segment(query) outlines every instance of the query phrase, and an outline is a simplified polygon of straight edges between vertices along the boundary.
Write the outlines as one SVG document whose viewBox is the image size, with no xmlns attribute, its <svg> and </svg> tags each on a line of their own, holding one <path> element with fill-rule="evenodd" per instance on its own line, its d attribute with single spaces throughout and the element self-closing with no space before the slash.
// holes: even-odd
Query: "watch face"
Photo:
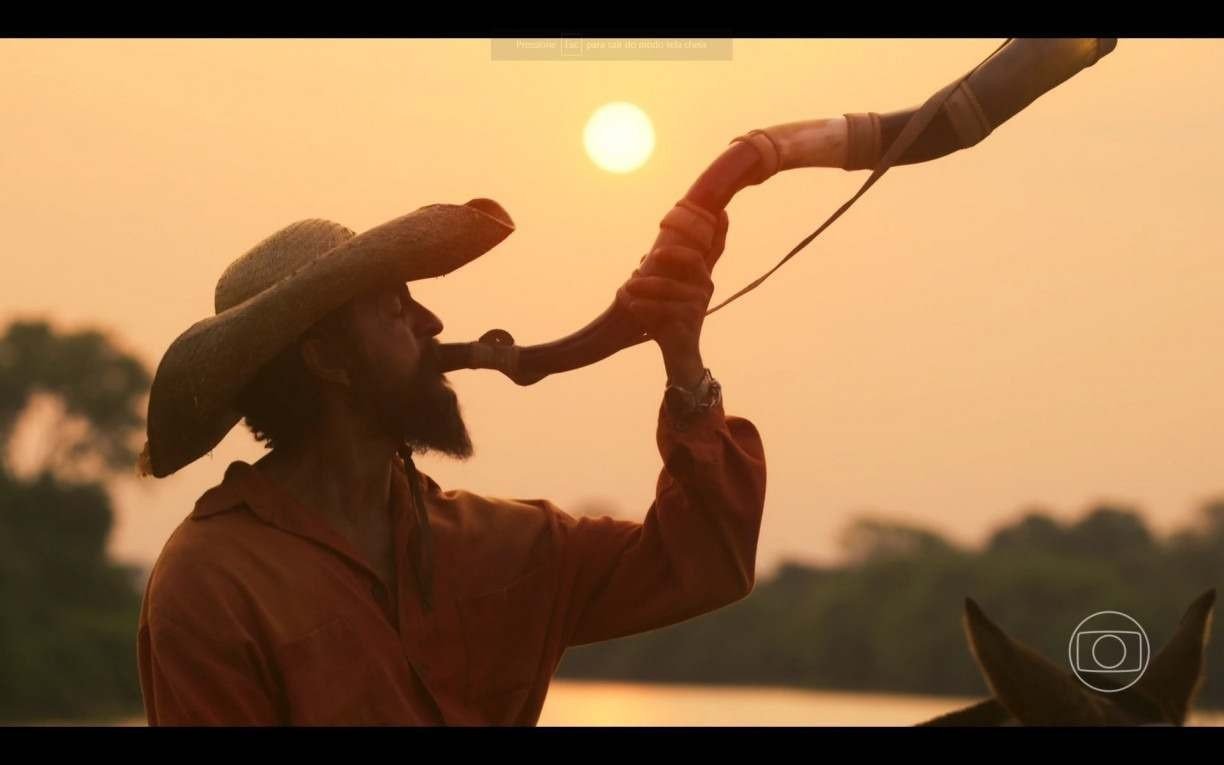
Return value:
<svg viewBox="0 0 1224 765">
<path fill-rule="evenodd" d="M 664 401 L 670 413 L 679 418 L 686 418 L 700 411 L 705 411 L 717 405 L 721 399 L 721 387 L 707 369 L 703 378 L 697 387 L 697 391 L 689 391 L 677 386 L 670 386 L 665 390 Z"/>
</svg>

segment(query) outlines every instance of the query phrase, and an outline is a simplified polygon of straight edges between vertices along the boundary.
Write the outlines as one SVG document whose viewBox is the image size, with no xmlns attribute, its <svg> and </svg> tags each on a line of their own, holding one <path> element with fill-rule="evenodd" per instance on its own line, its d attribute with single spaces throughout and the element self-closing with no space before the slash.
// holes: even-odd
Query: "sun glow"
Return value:
<svg viewBox="0 0 1224 765">
<path fill-rule="evenodd" d="M 588 121 L 584 131 L 584 144 L 588 154 L 594 163 L 609 172 L 620 173 L 632 172 L 642 166 L 650 157 L 655 143 L 653 126 L 645 112 L 635 105 L 627 102 L 613 102 L 597 109 Z"/>
</svg>

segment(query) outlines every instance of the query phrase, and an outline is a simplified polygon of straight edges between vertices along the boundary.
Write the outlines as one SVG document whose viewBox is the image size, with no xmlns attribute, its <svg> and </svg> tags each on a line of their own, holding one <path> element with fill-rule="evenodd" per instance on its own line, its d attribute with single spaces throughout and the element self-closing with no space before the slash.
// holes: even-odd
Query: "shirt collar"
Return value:
<svg viewBox="0 0 1224 765">
<path fill-rule="evenodd" d="M 262 520 L 273 525 L 293 525 L 301 515 L 314 513 L 301 505 L 279 484 L 270 479 L 255 466 L 243 461 L 234 461 L 227 468 L 221 483 L 207 490 L 196 502 L 191 515 L 195 518 L 203 518 L 233 510 L 249 509 Z M 402 464 L 397 458 L 392 472 L 391 499 L 394 512 L 406 516 L 411 522 L 415 517 L 412 512 L 410 487 Z M 420 474 L 427 493 L 438 490 L 438 485 L 428 475 Z"/>
<path fill-rule="evenodd" d="M 227 467 L 222 482 L 205 492 L 197 501 L 191 514 L 197 520 L 232 511 L 248 510 L 265 523 L 324 545 L 366 567 L 352 545 L 316 511 L 299 503 L 283 486 L 268 477 L 255 466 L 242 461 L 234 461 Z M 392 475 L 390 494 L 393 527 L 402 527 L 410 535 L 417 524 L 410 487 L 401 462 L 397 460 Z M 436 486 L 431 479 L 424 478 L 425 484 L 432 488 Z"/>
</svg>

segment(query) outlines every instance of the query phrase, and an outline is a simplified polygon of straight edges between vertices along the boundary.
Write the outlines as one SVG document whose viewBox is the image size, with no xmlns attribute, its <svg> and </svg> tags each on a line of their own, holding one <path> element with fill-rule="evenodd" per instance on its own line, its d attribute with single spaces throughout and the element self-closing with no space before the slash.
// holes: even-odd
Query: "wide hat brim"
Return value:
<svg viewBox="0 0 1224 765">
<path fill-rule="evenodd" d="M 489 251 L 515 230 L 507 211 L 490 199 L 475 199 L 463 205 L 431 204 L 351 238 L 246 301 L 194 324 L 174 340 L 158 365 L 150 393 L 147 422 L 147 441 L 137 469 L 143 475 L 166 477 L 211 451 L 242 418 L 232 407 L 237 395 L 264 365 L 319 320 L 355 296 L 385 284 L 393 284 L 445 275 Z"/>
</svg>

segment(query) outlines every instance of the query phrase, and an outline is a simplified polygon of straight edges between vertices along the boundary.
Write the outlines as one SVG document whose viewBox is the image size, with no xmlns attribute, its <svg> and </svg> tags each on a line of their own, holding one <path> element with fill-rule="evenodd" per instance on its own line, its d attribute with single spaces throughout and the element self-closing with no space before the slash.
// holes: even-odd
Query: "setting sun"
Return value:
<svg viewBox="0 0 1224 765">
<path fill-rule="evenodd" d="M 614 102 L 602 106 L 591 116 L 584 130 L 584 144 L 588 154 L 599 167 L 614 173 L 628 173 L 641 167 L 651 155 L 654 147 L 654 131 L 649 117 L 636 105 L 626 102 Z"/>
</svg>

